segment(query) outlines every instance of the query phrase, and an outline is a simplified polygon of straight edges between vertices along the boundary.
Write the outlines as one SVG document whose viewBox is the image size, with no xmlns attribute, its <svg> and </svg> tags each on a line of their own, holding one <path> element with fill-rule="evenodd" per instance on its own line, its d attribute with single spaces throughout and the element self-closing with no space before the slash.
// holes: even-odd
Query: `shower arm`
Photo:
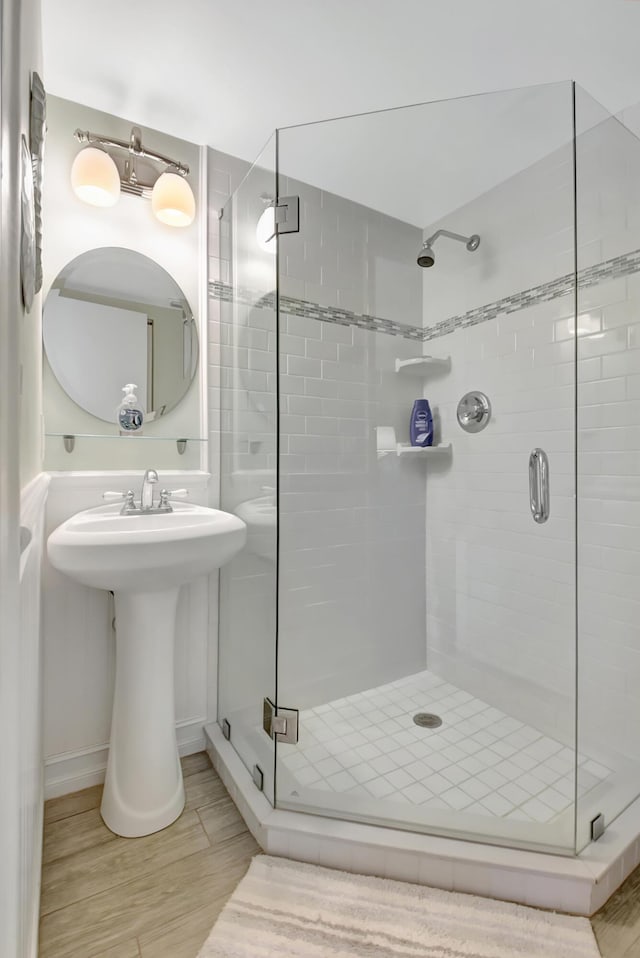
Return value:
<svg viewBox="0 0 640 958">
<path fill-rule="evenodd" d="M 424 241 L 423 246 L 430 246 L 441 236 L 445 236 L 451 239 L 453 239 L 466 244 L 470 241 L 471 237 L 459 234 L 443 229 L 439 229 L 430 237 Z"/>
</svg>

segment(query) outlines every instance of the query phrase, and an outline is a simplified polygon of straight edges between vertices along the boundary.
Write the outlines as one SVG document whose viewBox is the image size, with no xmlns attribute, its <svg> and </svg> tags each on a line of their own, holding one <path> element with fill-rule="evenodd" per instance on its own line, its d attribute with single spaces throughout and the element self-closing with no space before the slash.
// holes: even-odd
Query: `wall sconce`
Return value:
<svg viewBox="0 0 640 958">
<path fill-rule="evenodd" d="M 256 230 L 256 239 L 260 249 L 275 255 L 277 251 L 276 229 L 275 216 L 275 202 L 272 196 L 263 193 L 259 197 L 266 206 L 257 223 Z"/>
<path fill-rule="evenodd" d="M 143 147 L 140 128 L 133 126 L 129 143 L 86 131 L 76 130 L 74 135 L 78 142 L 88 145 L 78 153 L 72 165 L 71 182 L 73 190 L 80 199 L 92 205 L 106 207 L 114 205 L 122 192 L 151 199 L 152 209 L 156 217 L 162 222 L 171 226 L 184 227 L 190 225 L 194 220 L 196 208 L 194 195 L 185 177 L 189 175 L 189 166 Z M 159 164 L 165 168 L 152 182 L 144 182 L 138 178 L 136 164 L 137 156 Z M 111 155 L 111 149 L 128 153 L 122 173 Z"/>
</svg>

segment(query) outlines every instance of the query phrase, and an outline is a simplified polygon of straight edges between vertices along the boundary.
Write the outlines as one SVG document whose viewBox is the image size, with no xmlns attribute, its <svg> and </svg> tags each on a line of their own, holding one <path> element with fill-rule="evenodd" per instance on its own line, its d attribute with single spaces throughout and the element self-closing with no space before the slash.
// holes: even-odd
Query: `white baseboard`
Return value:
<svg viewBox="0 0 640 958">
<path fill-rule="evenodd" d="M 58 754 L 45 759 L 45 799 L 54 798 L 93 786 L 104 782 L 108 755 L 108 745 L 102 745 L 76 751 Z M 205 740 L 203 728 L 207 718 L 203 717 L 198 719 L 180 723 L 176 727 L 178 750 L 181 757 L 205 750 Z"/>
</svg>

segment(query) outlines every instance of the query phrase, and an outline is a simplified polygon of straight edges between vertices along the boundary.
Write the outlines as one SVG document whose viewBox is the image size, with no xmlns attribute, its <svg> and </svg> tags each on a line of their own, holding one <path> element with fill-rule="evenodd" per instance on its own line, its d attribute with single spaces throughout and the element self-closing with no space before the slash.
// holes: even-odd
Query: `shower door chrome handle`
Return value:
<svg viewBox="0 0 640 958">
<path fill-rule="evenodd" d="M 540 524 L 548 521 L 550 510 L 549 481 L 549 464 L 547 456 L 543 449 L 537 448 L 531 452 L 529 460 L 529 484 L 531 513 L 535 522 Z"/>
</svg>

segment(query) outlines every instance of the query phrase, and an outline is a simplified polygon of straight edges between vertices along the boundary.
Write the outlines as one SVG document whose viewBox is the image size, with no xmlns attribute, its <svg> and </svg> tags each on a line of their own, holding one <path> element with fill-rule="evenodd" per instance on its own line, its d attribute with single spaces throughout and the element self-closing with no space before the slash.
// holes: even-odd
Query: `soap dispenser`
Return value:
<svg viewBox="0 0 640 958">
<path fill-rule="evenodd" d="M 141 434 L 144 418 L 144 414 L 135 392 L 137 385 L 129 383 L 123 387 L 124 397 L 118 409 L 117 417 L 120 430 L 120 435 L 129 435 L 135 432 Z"/>
</svg>

